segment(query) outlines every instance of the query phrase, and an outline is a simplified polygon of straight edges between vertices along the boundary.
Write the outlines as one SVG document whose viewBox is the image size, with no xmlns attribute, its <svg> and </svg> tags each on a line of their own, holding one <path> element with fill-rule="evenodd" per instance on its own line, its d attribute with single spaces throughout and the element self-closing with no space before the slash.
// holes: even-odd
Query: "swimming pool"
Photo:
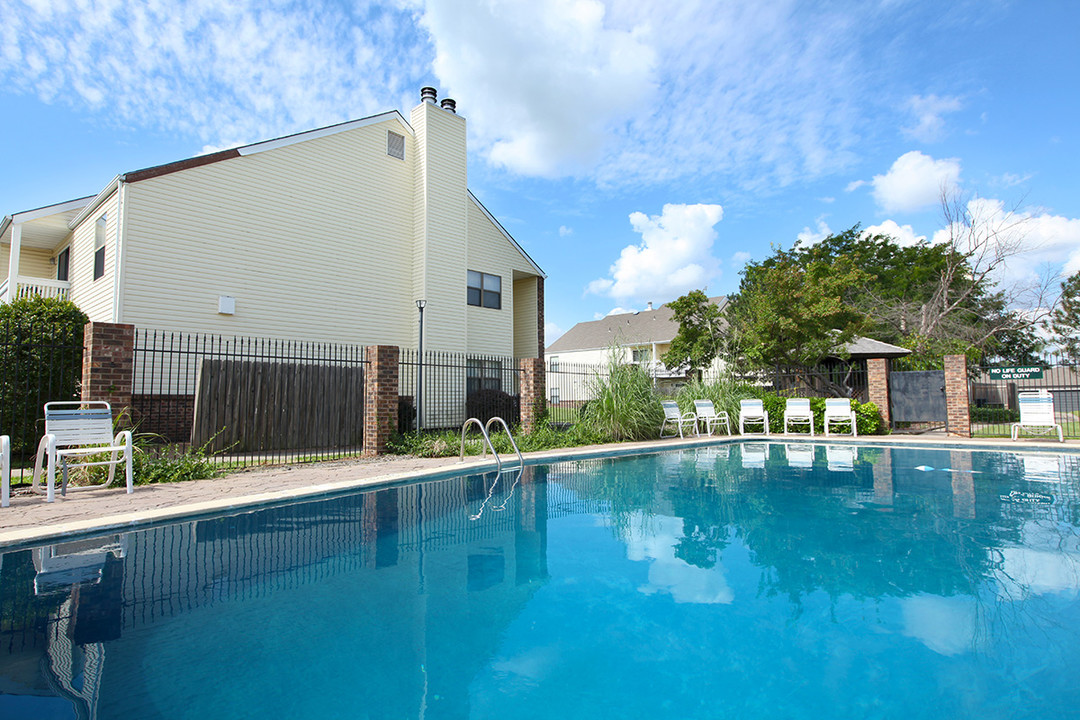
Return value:
<svg viewBox="0 0 1080 720">
<path fill-rule="evenodd" d="M 476 475 L 388 488 L 7 553 L 0 564 L 0 718 L 38 718 L 491 718 L 1066 717 L 1080 707 L 1075 671 L 1080 665 L 1080 455 L 747 442 L 629 457 L 568 460 L 515 473 Z"/>
</svg>

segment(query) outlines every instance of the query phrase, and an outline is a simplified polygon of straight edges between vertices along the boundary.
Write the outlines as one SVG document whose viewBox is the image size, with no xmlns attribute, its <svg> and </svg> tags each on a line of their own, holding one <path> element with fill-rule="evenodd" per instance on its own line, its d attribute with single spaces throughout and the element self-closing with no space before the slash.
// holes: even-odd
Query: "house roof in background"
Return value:
<svg viewBox="0 0 1080 720">
<path fill-rule="evenodd" d="M 547 353 L 601 349 L 614 345 L 627 346 L 671 342 L 678 331 L 678 323 L 673 320 L 673 310 L 665 304 L 656 309 L 607 316 L 599 320 L 578 323 L 545 349 Z M 711 302 L 723 308 L 727 301 L 725 296 L 709 298 Z"/>
<path fill-rule="evenodd" d="M 599 320 L 578 323 L 546 348 L 546 353 L 551 354 L 608 348 L 614 345 L 629 346 L 672 342 L 678 331 L 678 324 L 673 318 L 673 311 L 666 304 L 657 309 L 607 316 Z M 845 348 L 852 358 L 892 358 L 905 356 L 910 353 L 908 349 L 866 337 L 857 337 Z M 727 302 L 726 296 L 709 298 L 711 302 L 723 308 Z"/>
</svg>

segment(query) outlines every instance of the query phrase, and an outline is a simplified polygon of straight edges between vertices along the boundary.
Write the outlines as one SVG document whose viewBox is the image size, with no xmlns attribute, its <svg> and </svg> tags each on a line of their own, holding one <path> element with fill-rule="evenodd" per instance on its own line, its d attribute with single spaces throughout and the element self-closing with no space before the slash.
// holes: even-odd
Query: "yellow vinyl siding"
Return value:
<svg viewBox="0 0 1080 720">
<path fill-rule="evenodd" d="M 427 302 L 425 313 L 425 349 L 460 352 L 466 350 L 465 271 L 468 214 L 465 124 L 464 119 L 429 103 L 421 103 L 411 114 L 417 137 L 417 170 L 418 184 L 416 240 L 418 248 L 415 255 L 420 272 L 416 285 L 417 298 L 423 297 Z"/>
<path fill-rule="evenodd" d="M 113 304 L 118 230 L 119 225 L 118 208 L 118 194 L 114 191 L 103 203 L 84 219 L 73 231 L 70 243 L 71 251 L 69 268 L 70 298 L 93 322 L 116 322 Z M 94 280 L 95 229 L 98 220 L 102 215 L 106 216 L 104 276 Z"/>
<path fill-rule="evenodd" d="M 462 273 L 459 280 L 458 296 L 468 315 L 468 351 L 477 353 L 519 356 L 516 335 L 516 320 L 532 313 L 532 346 L 526 357 L 535 357 L 537 353 L 536 312 L 536 295 L 534 283 L 531 298 L 522 300 L 532 307 L 517 309 L 519 299 L 516 294 L 519 280 L 528 275 L 535 275 L 535 271 L 518 250 L 488 218 L 470 197 L 468 201 L 469 223 L 468 263 L 467 269 L 500 276 L 502 280 L 502 310 L 466 305 L 466 274 Z M 522 334 L 529 332 L 528 328 L 522 328 Z"/>
<path fill-rule="evenodd" d="M 51 279 L 56 279 L 56 266 L 51 261 L 55 254 L 48 250 L 43 250 L 23 247 L 19 261 L 19 272 L 20 276 Z"/>
<path fill-rule="evenodd" d="M 412 284 L 413 189 L 410 165 L 386 154 L 387 129 L 401 133 L 400 124 L 388 121 L 263 152 L 181 171 L 126 186 L 125 278 L 123 321 L 146 327 L 367 344 L 411 345 L 416 316 Z M 236 315 L 218 314 L 218 297 L 223 295 L 236 297 Z M 414 154 L 413 140 L 406 134 L 406 158 Z"/>
<path fill-rule="evenodd" d="M 539 357 L 540 353 L 538 333 L 537 296 L 537 287 L 538 277 L 534 275 L 525 276 L 515 273 L 516 278 L 513 283 L 514 314 L 513 319 L 513 340 L 515 357 L 524 358 Z"/>
</svg>

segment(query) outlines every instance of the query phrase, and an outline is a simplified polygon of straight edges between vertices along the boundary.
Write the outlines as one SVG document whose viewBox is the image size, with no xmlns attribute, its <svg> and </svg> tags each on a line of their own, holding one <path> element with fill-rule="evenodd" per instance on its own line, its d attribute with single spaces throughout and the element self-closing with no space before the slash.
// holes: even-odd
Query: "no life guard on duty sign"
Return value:
<svg viewBox="0 0 1080 720">
<path fill-rule="evenodd" d="M 1004 367 L 996 367 L 988 369 L 988 373 L 991 380 L 1011 380 L 1042 379 L 1044 371 L 1042 367 L 1036 366 L 1008 366 Z"/>
</svg>

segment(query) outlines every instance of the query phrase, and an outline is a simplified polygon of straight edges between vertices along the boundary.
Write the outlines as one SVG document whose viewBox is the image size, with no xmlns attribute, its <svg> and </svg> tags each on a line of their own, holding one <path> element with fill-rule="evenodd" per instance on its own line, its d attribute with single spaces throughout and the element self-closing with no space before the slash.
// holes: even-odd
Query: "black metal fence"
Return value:
<svg viewBox="0 0 1080 720">
<path fill-rule="evenodd" d="M 736 373 L 733 378 L 738 382 L 758 386 L 783 397 L 846 397 L 866 402 L 868 398 L 868 386 L 867 365 L 865 360 L 856 360 L 851 362 L 836 362 L 824 364 L 816 367 L 792 369 L 782 368 L 752 373 Z"/>
<path fill-rule="evenodd" d="M 467 418 L 474 417 L 484 422 L 494 416 L 502 417 L 510 426 L 520 422 L 520 363 L 515 357 L 443 352 L 424 352 L 422 363 L 416 350 L 403 349 L 400 353 L 399 368 L 399 406 L 398 429 L 403 432 L 413 432 L 417 427 L 417 397 L 419 389 L 419 427 L 423 430 L 460 429 Z"/>
<path fill-rule="evenodd" d="M 0 325 L 0 433 L 9 435 L 11 439 L 13 481 L 29 480 L 38 443 L 44 432 L 44 403 L 52 401 L 78 400 L 81 380 L 83 351 L 81 330 L 73 332 L 69 325 L 37 324 L 15 321 Z"/>
<path fill-rule="evenodd" d="M 236 466 L 357 455 L 362 451 L 365 356 L 363 346 L 146 330 L 136 330 L 132 414 L 137 435 L 164 445 L 202 448 L 219 463 Z"/>
<path fill-rule="evenodd" d="M 557 360 L 549 360 L 546 364 L 546 377 L 547 407 L 549 422 L 559 426 L 573 425 L 580 420 L 585 404 L 594 397 L 596 384 L 607 380 L 609 376 L 608 366 L 576 363 L 568 363 Z"/>
<path fill-rule="evenodd" d="M 1022 366 L 986 366 L 971 368 L 969 372 L 972 430 L 973 437 L 1009 437 L 1012 424 L 1021 420 L 1017 397 L 1019 392 L 1045 390 L 1052 394 L 1056 421 L 1061 424 L 1065 437 L 1080 437 L 1080 363 L 1075 358 L 1047 355 L 1035 362 Z"/>
</svg>

